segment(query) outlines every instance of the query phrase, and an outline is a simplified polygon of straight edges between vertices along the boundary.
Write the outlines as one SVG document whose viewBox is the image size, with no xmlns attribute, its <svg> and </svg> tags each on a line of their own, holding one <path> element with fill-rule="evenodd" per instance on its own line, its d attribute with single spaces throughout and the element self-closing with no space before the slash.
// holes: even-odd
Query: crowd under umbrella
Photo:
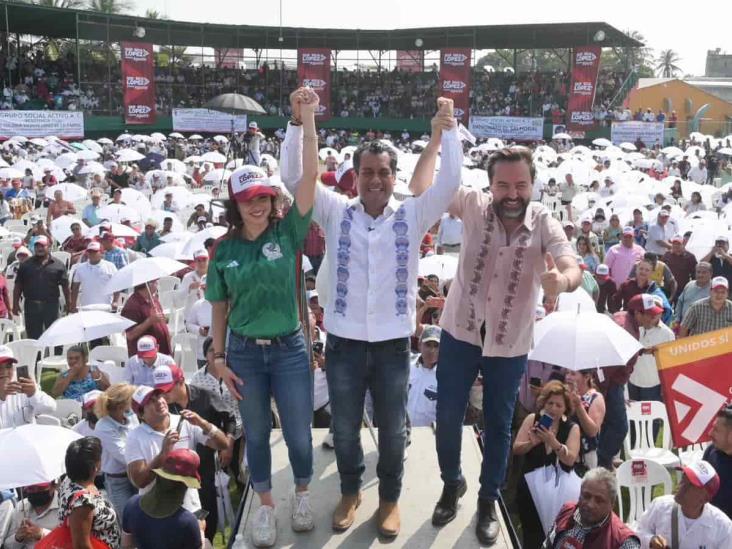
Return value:
<svg viewBox="0 0 732 549">
<path fill-rule="evenodd" d="M 72 341 L 79 343 L 88 342 L 103 338 L 116 333 L 120 333 L 135 325 L 133 321 L 113 313 L 99 310 L 86 310 L 76 313 L 67 315 L 56 320 L 39 338 L 37 344 L 41 348 L 67 344 Z"/>
</svg>

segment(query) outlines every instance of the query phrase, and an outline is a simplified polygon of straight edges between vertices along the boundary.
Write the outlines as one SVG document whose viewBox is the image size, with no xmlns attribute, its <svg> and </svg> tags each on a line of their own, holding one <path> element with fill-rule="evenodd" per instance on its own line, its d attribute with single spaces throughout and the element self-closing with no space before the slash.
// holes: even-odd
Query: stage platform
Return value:
<svg viewBox="0 0 732 549">
<path fill-rule="evenodd" d="M 353 526 L 344 533 L 334 532 L 331 527 L 331 514 L 340 497 L 339 480 L 334 452 L 322 448 L 321 444 L 328 430 L 313 429 L 314 457 L 314 474 L 311 489 L 312 506 L 315 516 L 315 530 L 297 535 L 291 528 L 289 495 L 292 488 L 292 474 L 289 466 L 286 447 L 281 431 L 272 431 L 273 491 L 277 505 L 278 535 L 275 547 L 300 548 L 371 548 L 385 546 L 395 549 L 462 548 L 480 547 L 474 532 L 481 453 L 472 429 L 466 426 L 463 431 L 462 452 L 462 466 L 468 482 L 468 491 L 462 499 L 456 519 L 441 529 L 431 525 L 431 515 L 442 488 L 437 461 L 433 429 L 429 428 L 414 428 L 406 462 L 403 489 L 400 501 L 401 529 L 399 536 L 392 540 L 379 537 L 376 527 L 375 514 L 378 504 L 376 468 L 377 452 L 368 430 L 364 429 L 361 434 L 367 468 L 364 474 L 363 499 Z M 237 536 L 231 546 L 236 549 L 252 548 L 248 525 L 259 504 L 256 495 L 250 490 L 244 503 Z M 504 521 L 498 541 L 493 547 L 500 549 L 513 548 Z"/>
</svg>

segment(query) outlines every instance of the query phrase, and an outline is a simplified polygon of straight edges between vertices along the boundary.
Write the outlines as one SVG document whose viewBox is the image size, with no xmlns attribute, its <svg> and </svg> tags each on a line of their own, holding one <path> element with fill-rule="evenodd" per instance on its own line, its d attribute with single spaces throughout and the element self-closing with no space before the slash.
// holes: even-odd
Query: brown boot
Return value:
<svg viewBox="0 0 732 549">
<path fill-rule="evenodd" d="M 333 530 L 341 532 L 346 530 L 351 527 L 355 519 L 355 512 L 361 502 L 362 497 L 360 491 L 356 494 L 348 495 L 342 495 L 342 496 L 333 514 L 332 525 Z"/>
<path fill-rule="evenodd" d="M 382 536 L 391 538 L 398 535 L 400 528 L 400 516 L 397 502 L 388 502 L 380 499 L 378 513 L 378 531 Z"/>
</svg>

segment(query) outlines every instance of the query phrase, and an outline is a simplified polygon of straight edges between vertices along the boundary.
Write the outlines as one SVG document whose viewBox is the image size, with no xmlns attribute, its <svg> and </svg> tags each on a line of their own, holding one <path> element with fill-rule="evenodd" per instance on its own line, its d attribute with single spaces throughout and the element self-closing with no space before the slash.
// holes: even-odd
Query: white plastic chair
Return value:
<svg viewBox="0 0 732 549">
<path fill-rule="evenodd" d="M 170 333 L 174 335 L 180 333 L 185 332 L 185 324 L 184 320 L 185 312 L 185 307 L 178 307 L 172 309 L 169 314 L 169 318 L 168 325 Z"/>
<path fill-rule="evenodd" d="M 0 342 L 5 343 L 11 340 L 21 340 L 21 332 L 18 323 L 12 320 L 6 319 L 0 319 Z"/>
<path fill-rule="evenodd" d="M 158 299 L 161 305 L 163 313 L 166 315 L 170 315 L 175 307 L 176 292 L 172 290 L 163 291 L 159 290 L 158 293 Z"/>
<path fill-rule="evenodd" d="M 644 401 L 642 402 L 631 402 L 627 410 L 629 429 L 624 442 L 625 455 L 627 459 L 650 459 L 665 467 L 674 467 L 680 464 L 679 458 L 671 450 L 671 432 L 665 406 L 661 401 Z M 659 419 L 662 423 L 662 442 L 660 447 L 656 446 L 653 434 L 653 423 Z M 631 448 L 631 431 L 634 427 L 635 440 Z"/>
<path fill-rule="evenodd" d="M 38 359 L 39 349 L 37 346 L 37 340 L 33 339 L 20 339 L 7 343 L 7 346 L 12 350 L 15 357 L 18 362 L 16 366 L 28 366 L 30 371 L 33 371 L 35 376 L 36 363 Z M 38 376 L 35 380 L 39 380 Z"/>
<path fill-rule="evenodd" d="M 618 491 L 617 496 L 620 518 L 627 524 L 631 524 L 639 519 L 649 505 L 654 496 L 653 490 L 656 485 L 663 485 L 664 495 L 672 494 L 672 480 L 668 471 L 661 465 L 654 461 L 648 459 L 626 460 L 616 471 L 616 476 L 618 483 Z M 629 490 L 629 506 L 627 518 L 624 512 L 622 492 L 623 486 Z"/>
<path fill-rule="evenodd" d="M 128 351 L 126 346 L 108 345 L 102 345 L 94 348 L 90 351 L 89 360 L 102 362 L 107 361 L 113 361 L 117 367 L 124 367 L 129 359 Z"/>
<path fill-rule="evenodd" d="M 678 449 L 678 455 L 682 466 L 685 466 L 693 462 L 701 460 L 705 450 L 709 444 L 709 442 L 705 442 L 703 443 L 697 443 Z"/>
<path fill-rule="evenodd" d="M 196 373 L 198 369 L 196 349 L 197 341 L 197 335 L 188 333 L 180 333 L 172 335 L 172 343 L 174 351 L 174 359 L 177 365 L 183 370 L 187 377 L 189 377 Z"/>
<path fill-rule="evenodd" d="M 42 348 L 42 358 L 38 362 L 36 369 L 37 373 L 37 379 L 41 379 L 41 376 L 43 369 L 49 369 L 62 372 L 68 369 L 68 364 L 66 356 L 68 350 L 73 344 L 63 345 L 61 354 L 54 354 L 55 346 Z"/>
<path fill-rule="evenodd" d="M 66 425 L 78 422 L 82 416 L 82 408 L 81 404 L 78 400 L 72 399 L 61 398 L 56 400 L 56 410 L 52 415 L 62 421 L 60 422 Z M 75 416 L 75 422 L 70 422 L 69 419 L 71 415 Z"/>
<path fill-rule="evenodd" d="M 180 283 L 180 279 L 174 276 L 167 276 L 161 277 L 158 281 L 158 293 L 161 294 L 165 292 L 171 292 L 175 290 L 179 287 Z"/>
<path fill-rule="evenodd" d="M 25 235 L 30 227 L 22 220 L 11 219 L 6 222 L 4 226 L 9 232 L 16 232 L 21 233 Z"/>
<path fill-rule="evenodd" d="M 41 414 L 36 417 L 36 423 L 40 425 L 62 426 L 62 422 L 59 418 L 49 415 Z"/>
<path fill-rule="evenodd" d="M 124 382 L 126 381 L 126 373 L 125 368 L 117 365 L 113 360 L 107 360 L 102 362 L 98 363 L 98 367 L 100 371 L 104 372 L 108 376 L 110 384 L 114 384 Z"/>
<path fill-rule="evenodd" d="M 71 254 L 68 252 L 58 250 L 60 251 L 55 251 L 51 252 L 51 256 L 55 258 L 64 263 L 67 269 L 69 269 L 71 261 Z"/>
</svg>

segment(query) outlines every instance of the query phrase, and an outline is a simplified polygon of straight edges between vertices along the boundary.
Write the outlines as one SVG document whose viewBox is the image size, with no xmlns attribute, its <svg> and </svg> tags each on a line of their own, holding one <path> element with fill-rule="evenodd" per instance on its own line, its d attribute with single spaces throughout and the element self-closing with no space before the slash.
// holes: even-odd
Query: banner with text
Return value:
<svg viewBox="0 0 732 549">
<path fill-rule="evenodd" d="M 309 86 L 317 93 L 320 99 L 319 109 L 315 116 L 322 120 L 326 120 L 332 117 L 330 95 L 331 97 L 331 75 L 330 70 L 331 50 L 326 48 L 303 48 L 298 50 L 298 78 L 301 86 Z"/>
<path fill-rule="evenodd" d="M 601 48 L 597 46 L 583 46 L 574 49 L 574 53 L 571 84 L 568 100 L 568 130 L 586 130 L 593 127 L 594 121 L 592 109 L 594 101 L 601 54 Z"/>
<path fill-rule="evenodd" d="M 423 50 L 398 50 L 396 53 L 396 68 L 399 70 L 404 72 L 417 73 L 423 70 L 424 59 Z"/>
<path fill-rule="evenodd" d="M 681 339 L 658 346 L 656 358 L 665 403 L 670 423 L 674 447 L 681 447 L 710 440 L 710 429 L 718 411 L 732 398 L 732 368 L 728 367 L 732 359 L 732 329 L 728 328 Z"/>
<path fill-rule="evenodd" d="M 172 122 L 174 131 L 182 132 L 215 133 L 226 134 L 232 132 L 232 120 L 234 123 L 234 132 L 243 132 L 247 131 L 247 115 L 233 115 L 203 108 L 174 108 L 172 111 Z"/>
<path fill-rule="evenodd" d="M 509 117 L 501 116 L 497 117 L 481 116 L 473 116 L 470 120 L 470 132 L 475 136 L 481 138 L 488 138 L 493 137 L 502 139 L 524 141 L 531 141 L 543 139 L 543 130 L 544 122 L 543 118 Z"/>
<path fill-rule="evenodd" d="M 451 48 L 449 49 L 442 49 L 440 53 L 441 57 L 438 91 L 439 95 L 453 99 L 455 118 L 469 127 L 470 83 L 471 57 L 471 48 Z"/>
<path fill-rule="evenodd" d="M 10 111 L 0 111 L 0 141 L 15 136 L 23 136 L 28 138 L 54 136 L 64 139 L 84 138 L 84 117 L 83 112 L 63 111 L 37 111 L 33 110 L 23 111 L 8 110 Z"/>
<path fill-rule="evenodd" d="M 623 122 L 612 122 L 611 129 L 611 140 L 614 144 L 618 144 L 626 142 L 635 143 L 638 138 L 649 148 L 657 144 L 663 146 L 664 132 L 664 122 L 625 121 Z"/>
<path fill-rule="evenodd" d="M 155 123 L 156 109 L 154 63 L 153 45 L 148 43 L 128 42 L 121 42 L 121 68 L 123 84 L 123 100 L 126 124 L 151 124 Z"/>
</svg>

